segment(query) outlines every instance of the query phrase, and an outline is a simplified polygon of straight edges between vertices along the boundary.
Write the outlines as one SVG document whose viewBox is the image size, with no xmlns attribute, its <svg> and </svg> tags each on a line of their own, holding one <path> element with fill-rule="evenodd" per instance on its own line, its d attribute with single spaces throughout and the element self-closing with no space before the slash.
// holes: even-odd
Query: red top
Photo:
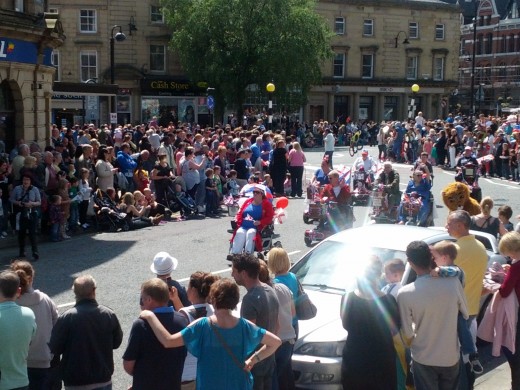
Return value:
<svg viewBox="0 0 520 390">
<path fill-rule="evenodd" d="M 336 196 L 333 188 L 331 184 L 326 184 L 321 194 L 321 198 L 327 197 L 328 199 L 338 203 L 339 204 L 345 204 L 349 203 L 350 197 L 351 197 L 349 185 L 342 185 L 339 193 L 337 197 Z"/>
<path fill-rule="evenodd" d="M 510 295 L 514 288 L 517 295 L 517 297 L 520 301 L 520 260 L 511 265 L 499 290 L 500 294 L 504 298 Z"/>
</svg>

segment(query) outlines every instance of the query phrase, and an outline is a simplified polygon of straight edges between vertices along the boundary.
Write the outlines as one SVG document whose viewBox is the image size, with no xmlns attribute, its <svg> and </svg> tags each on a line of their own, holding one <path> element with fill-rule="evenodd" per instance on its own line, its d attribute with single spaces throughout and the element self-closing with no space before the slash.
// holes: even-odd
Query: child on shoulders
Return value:
<svg viewBox="0 0 520 390">
<path fill-rule="evenodd" d="M 404 261 L 398 258 L 390 260 L 384 264 L 384 269 L 385 279 L 388 284 L 382 288 L 382 292 L 386 294 L 392 294 L 396 299 L 398 291 L 401 287 L 401 281 L 405 270 L 405 266 Z"/>
</svg>

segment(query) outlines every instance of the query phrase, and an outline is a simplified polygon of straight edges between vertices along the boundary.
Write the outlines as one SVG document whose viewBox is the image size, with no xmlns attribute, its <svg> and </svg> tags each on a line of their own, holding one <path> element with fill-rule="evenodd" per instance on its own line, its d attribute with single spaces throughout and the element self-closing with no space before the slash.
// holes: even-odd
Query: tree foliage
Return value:
<svg viewBox="0 0 520 390">
<path fill-rule="evenodd" d="M 311 85 L 321 82 L 321 64 L 332 55 L 330 44 L 331 32 L 323 18 L 315 12 L 315 0 L 162 0 L 162 7 L 166 21 L 172 30 L 171 46 L 188 76 L 193 82 L 204 81 L 214 88 L 218 105 L 236 108 L 241 113 L 247 85 L 256 84 L 263 89 L 268 82 L 274 82 L 276 86 L 276 97 L 279 102 L 290 91 L 299 91 L 300 104 L 304 104 Z"/>
</svg>

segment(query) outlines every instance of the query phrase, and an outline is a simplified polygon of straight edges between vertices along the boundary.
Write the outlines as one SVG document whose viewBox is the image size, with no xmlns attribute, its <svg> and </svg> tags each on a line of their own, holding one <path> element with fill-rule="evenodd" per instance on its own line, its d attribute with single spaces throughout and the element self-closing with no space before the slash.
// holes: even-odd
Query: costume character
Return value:
<svg viewBox="0 0 520 390">
<path fill-rule="evenodd" d="M 467 211 L 471 215 L 475 215 L 480 213 L 481 209 L 479 203 L 475 199 L 471 198 L 469 189 L 467 185 L 462 183 L 457 182 L 453 182 L 446 186 L 442 191 L 442 197 L 443 201 L 446 206 L 450 211 L 454 211 L 460 209 Z"/>
</svg>

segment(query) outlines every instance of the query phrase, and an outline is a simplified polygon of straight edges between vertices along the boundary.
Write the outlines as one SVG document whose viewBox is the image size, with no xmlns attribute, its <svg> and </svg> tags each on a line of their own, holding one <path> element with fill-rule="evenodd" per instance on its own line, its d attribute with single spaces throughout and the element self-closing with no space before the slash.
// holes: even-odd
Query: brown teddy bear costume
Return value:
<svg viewBox="0 0 520 390">
<path fill-rule="evenodd" d="M 479 203 L 474 199 L 470 197 L 470 191 L 467 185 L 459 182 L 453 182 L 446 186 L 442 191 L 442 197 L 443 201 L 446 206 L 450 211 L 454 211 L 460 209 L 467 211 L 471 215 L 476 215 L 480 213 L 481 209 Z"/>
</svg>

